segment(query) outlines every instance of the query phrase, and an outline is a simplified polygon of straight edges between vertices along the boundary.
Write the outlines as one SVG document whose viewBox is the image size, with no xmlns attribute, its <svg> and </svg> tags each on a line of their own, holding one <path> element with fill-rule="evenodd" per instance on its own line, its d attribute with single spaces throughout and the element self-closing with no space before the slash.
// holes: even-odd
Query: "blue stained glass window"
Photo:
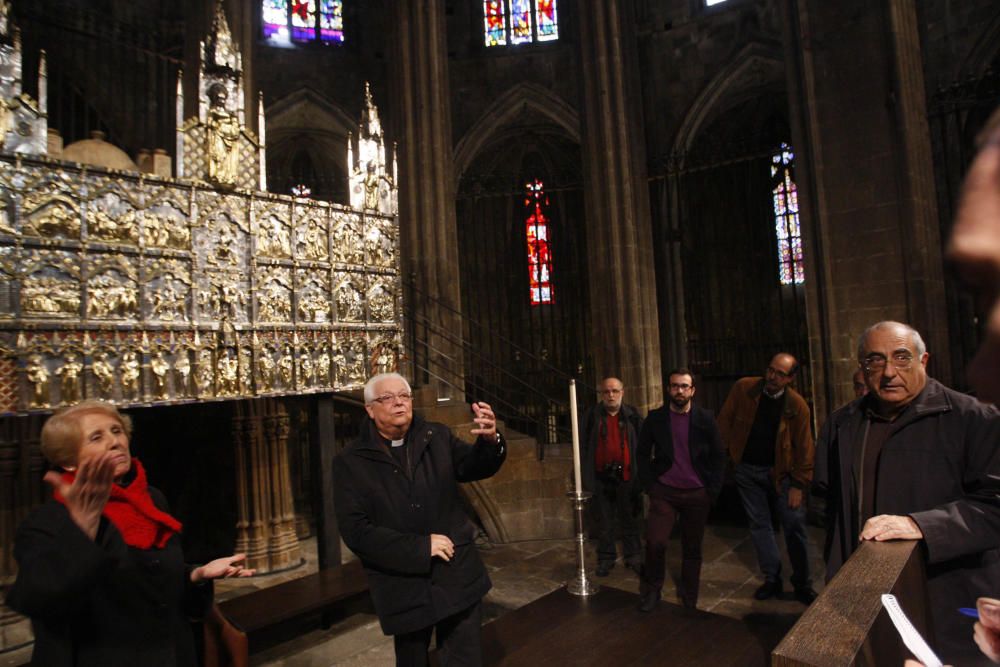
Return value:
<svg viewBox="0 0 1000 667">
<path fill-rule="evenodd" d="M 553 41 L 559 38 L 558 23 L 557 0 L 484 0 L 484 42 L 487 47 L 513 45 L 535 42 Z"/>
<path fill-rule="evenodd" d="M 797 190 L 793 175 L 794 167 L 794 152 L 788 144 L 782 143 L 779 149 L 772 156 L 770 168 L 774 209 L 775 230 L 777 242 L 779 271 L 779 279 L 782 285 L 803 284 L 805 279 Z"/>
<path fill-rule="evenodd" d="M 291 41 L 300 42 L 320 41 L 331 43 L 340 43 L 344 41 L 343 11 L 343 0 L 262 0 L 262 31 L 265 39 L 273 44 L 288 45 Z"/>
</svg>

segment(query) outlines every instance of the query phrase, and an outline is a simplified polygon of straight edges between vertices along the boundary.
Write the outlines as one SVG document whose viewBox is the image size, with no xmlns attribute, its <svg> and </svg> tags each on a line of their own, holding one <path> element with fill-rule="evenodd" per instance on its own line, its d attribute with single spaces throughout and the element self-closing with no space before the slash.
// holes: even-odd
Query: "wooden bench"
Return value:
<svg viewBox="0 0 1000 667">
<path fill-rule="evenodd" d="M 251 654 L 259 650 L 267 643 L 268 635 L 275 634 L 292 622 L 300 621 L 314 614 L 321 614 L 323 625 L 329 625 L 330 611 L 347 607 L 359 600 L 367 598 L 368 586 L 366 576 L 359 561 L 354 561 L 335 568 L 323 569 L 316 573 L 253 592 L 219 603 L 219 609 L 235 628 L 247 636 Z"/>
</svg>

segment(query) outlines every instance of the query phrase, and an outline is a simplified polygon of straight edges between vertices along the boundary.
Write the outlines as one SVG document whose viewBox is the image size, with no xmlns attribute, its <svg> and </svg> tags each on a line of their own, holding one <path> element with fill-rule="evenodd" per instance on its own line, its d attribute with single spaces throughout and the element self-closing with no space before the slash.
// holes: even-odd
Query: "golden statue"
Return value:
<svg viewBox="0 0 1000 667">
<path fill-rule="evenodd" d="M 237 116 L 226 108 L 228 92 L 223 84 L 215 83 L 208 90 L 210 106 L 207 111 L 206 130 L 207 144 L 208 180 L 214 184 L 225 186 L 235 186 L 237 182 L 239 163 L 239 141 L 241 129 Z"/>
<path fill-rule="evenodd" d="M 376 168 L 375 160 L 370 160 L 367 164 L 367 170 L 364 181 L 364 209 L 378 210 L 379 206 L 379 190 L 380 178 Z"/>
<path fill-rule="evenodd" d="M 45 407 L 48 405 L 49 389 L 49 373 L 44 363 L 43 357 L 38 354 L 30 355 L 26 368 L 26 375 L 27 379 L 33 386 L 33 394 L 31 403 L 31 407 Z"/>
<path fill-rule="evenodd" d="M 163 399 L 168 398 L 166 384 L 166 379 L 169 369 L 169 363 L 165 358 L 162 350 L 158 350 L 150 361 L 150 365 L 154 378 L 154 388 L 156 398 Z"/>
<path fill-rule="evenodd" d="M 272 390 L 275 377 L 275 363 L 271 353 L 271 349 L 266 348 L 261 349 L 257 359 L 258 379 L 258 384 L 260 392 L 267 392 Z"/>
<path fill-rule="evenodd" d="M 95 355 L 92 366 L 92 370 L 98 382 L 98 389 L 102 397 L 106 398 L 110 397 L 113 389 L 114 373 L 113 367 L 109 361 L 107 353 L 102 352 Z"/>
<path fill-rule="evenodd" d="M 121 380 L 123 396 L 134 400 L 140 398 L 139 389 L 139 380 L 141 373 L 141 365 L 136 353 L 130 350 L 123 354 L 121 366 Z"/>
<path fill-rule="evenodd" d="M 178 354 L 174 367 L 174 370 L 177 375 L 176 390 L 178 395 L 184 396 L 188 395 L 190 388 L 190 384 L 191 364 L 186 350 L 181 350 Z"/>
<path fill-rule="evenodd" d="M 316 361 L 316 372 L 318 384 L 325 387 L 330 385 L 330 369 L 331 361 L 328 347 L 325 347 L 321 349 Z"/>
<path fill-rule="evenodd" d="M 54 372 L 61 377 L 61 402 L 64 404 L 70 404 L 79 401 L 80 397 L 79 384 L 80 374 L 83 369 L 83 365 L 75 354 L 71 353 L 67 355 L 65 363 Z"/>
<path fill-rule="evenodd" d="M 313 362 L 308 350 L 303 350 L 300 355 L 299 362 L 299 383 L 301 389 L 312 384 L 313 366 Z"/>
<path fill-rule="evenodd" d="M 207 396 L 211 395 L 214 376 L 212 362 L 212 353 L 210 349 L 204 348 L 198 353 L 198 362 L 196 372 L 196 379 L 198 394 L 200 396 Z"/>
<path fill-rule="evenodd" d="M 278 363 L 278 373 L 284 388 L 288 389 L 293 387 L 294 367 L 294 355 L 293 351 L 290 347 L 286 347 Z"/>
</svg>

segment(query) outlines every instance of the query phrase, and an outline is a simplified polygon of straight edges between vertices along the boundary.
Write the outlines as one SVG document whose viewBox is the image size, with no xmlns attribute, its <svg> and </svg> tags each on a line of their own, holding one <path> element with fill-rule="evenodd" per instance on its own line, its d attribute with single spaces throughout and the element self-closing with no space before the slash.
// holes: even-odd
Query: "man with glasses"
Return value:
<svg viewBox="0 0 1000 667">
<path fill-rule="evenodd" d="M 373 376 L 364 387 L 365 408 L 370 419 L 363 425 L 360 437 L 336 457 L 333 464 L 335 511 L 344 543 L 358 555 L 364 565 L 374 606 L 384 634 L 393 635 L 397 665 L 418 666 L 428 665 L 428 646 L 434 630 L 442 665 L 481 665 L 481 600 L 492 585 L 473 541 L 478 531 L 463 509 L 457 483 L 488 478 L 498 471 L 506 456 L 505 442 L 496 429 L 496 418 L 488 403 L 472 402 L 475 443 L 470 445 L 456 438 L 445 425 L 426 421 L 413 414 L 411 389 L 406 379 L 395 372 Z"/>
<path fill-rule="evenodd" d="M 650 412 L 642 428 L 636 455 L 640 480 L 651 501 L 646 529 L 646 556 L 641 579 L 639 611 L 650 612 L 658 605 L 665 576 L 665 552 L 674 524 L 680 522 L 682 558 L 678 595 L 684 607 L 695 609 L 698 598 L 704 531 L 712 501 L 721 489 L 725 465 L 725 452 L 720 433 L 712 413 L 692 403 L 695 392 L 693 376 L 689 370 L 682 368 L 670 371 L 668 378 L 669 402 Z"/>
<path fill-rule="evenodd" d="M 885 320 L 869 327 L 858 340 L 858 360 L 870 392 L 831 416 L 830 437 L 830 480 L 827 499 L 832 515 L 826 558 L 828 579 L 839 569 L 862 540 L 921 539 L 927 562 L 927 586 L 936 643 L 941 658 L 954 664 L 971 664 L 977 653 L 972 637 L 974 621 L 957 614 L 957 608 L 972 606 L 978 596 L 995 596 L 1000 585 L 1000 411 L 948 388 L 927 375 L 928 352 L 919 333 L 907 324 Z"/>
<path fill-rule="evenodd" d="M 780 596 L 782 590 L 781 559 L 772 524 L 772 506 L 777 508 L 792 569 L 791 581 L 796 599 L 808 606 L 815 598 L 809 571 L 804 496 L 813 476 L 814 448 L 809 409 L 804 399 L 790 387 L 799 367 L 792 354 L 780 353 L 773 357 L 763 377 L 743 377 L 732 388 L 719 414 L 718 423 L 724 442 L 735 467 L 735 478 L 749 522 L 752 540 L 765 581 L 753 594 L 758 601 Z"/>
<path fill-rule="evenodd" d="M 640 488 L 636 480 L 635 451 L 643 420 L 635 408 L 623 403 L 624 391 L 623 383 L 616 377 L 606 377 L 599 384 L 600 402 L 586 413 L 581 424 L 581 473 L 584 489 L 594 494 L 593 503 L 599 533 L 596 576 L 605 577 L 615 565 L 617 554 L 615 534 L 617 528 L 622 534 L 624 563 L 638 574 L 641 566 L 640 524 L 642 505 Z"/>
</svg>

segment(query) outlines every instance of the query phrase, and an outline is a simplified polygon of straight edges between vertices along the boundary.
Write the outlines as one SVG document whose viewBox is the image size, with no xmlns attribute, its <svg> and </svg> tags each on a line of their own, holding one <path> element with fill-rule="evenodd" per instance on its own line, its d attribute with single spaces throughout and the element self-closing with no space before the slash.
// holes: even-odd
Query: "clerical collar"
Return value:
<svg viewBox="0 0 1000 667">
<path fill-rule="evenodd" d="M 779 391 L 773 395 L 767 392 L 765 388 L 762 392 L 766 397 L 774 400 L 778 399 L 782 397 L 785 391 L 784 388 Z"/>
<path fill-rule="evenodd" d="M 397 440 L 391 440 L 389 444 L 390 444 L 390 446 L 394 448 L 403 446 L 405 443 L 405 439 L 399 439 Z"/>
</svg>

